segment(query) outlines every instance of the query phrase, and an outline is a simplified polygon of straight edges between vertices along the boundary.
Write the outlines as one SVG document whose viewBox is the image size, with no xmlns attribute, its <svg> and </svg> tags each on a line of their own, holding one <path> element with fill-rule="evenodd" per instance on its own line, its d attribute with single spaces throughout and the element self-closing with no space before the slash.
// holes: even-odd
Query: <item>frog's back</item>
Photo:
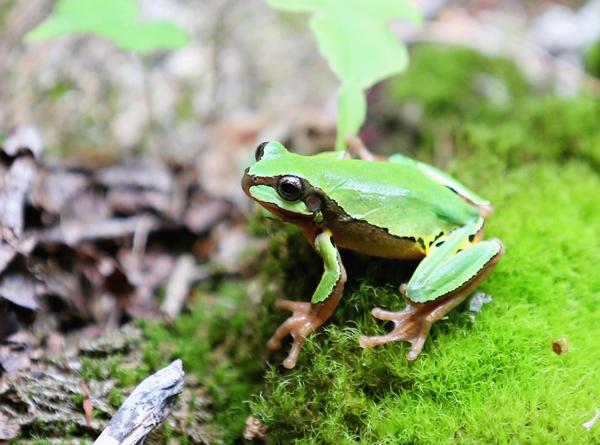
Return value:
<svg viewBox="0 0 600 445">
<path fill-rule="evenodd" d="M 320 163 L 314 158 L 314 168 L 304 168 L 306 178 L 312 185 L 320 188 L 353 219 L 363 221 L 386 230 L 393 236 L 420 239 L 427 246 L 442 232 L 446 232 L 469 222 L 478 217 L 478 210 L 467 203 L 451 190 L 435 181 L 419 170 L 410 166 L 388 162 L 374 162 L 346 159 Z"/>
</svg>

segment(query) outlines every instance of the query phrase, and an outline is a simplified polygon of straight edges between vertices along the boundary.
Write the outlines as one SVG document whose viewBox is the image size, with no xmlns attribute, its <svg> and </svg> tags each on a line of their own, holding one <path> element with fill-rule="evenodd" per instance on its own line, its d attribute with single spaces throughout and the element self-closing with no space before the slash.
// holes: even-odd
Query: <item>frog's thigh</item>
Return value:
<svg viewBox="0 0 600 445">
<path fill-rule="evenodd" d="M 482 198 L 457 180 L 443 171 L 431 165 L 410 158 L 399 154 L 395 154 L 389 157 L 389 162 L 410 166 L 418 169 L 430 178 L 442 185 L 447 187 L 465 200 L 479 209 L 481 216 L 488 218 L 494 212 L 490 202 Z"/>
<path fill-rule="evenodd" d="M 499 257 L 503 251 L 503 244 L 497 238 L 472 244 L 461 250 L 435 249 L 423 260 L 407 284 L 405 292 L 407 298 L 416 303 L 423 303 L 436 300 L 460 289 L 473 281 L 485 270 L 487 265 Z M 457 232 L 455 240 L 452 236 L 446 241 L 450 246 L 459 244 L 460 240 L 456 239 L 461 234 Z"/>
</svg>

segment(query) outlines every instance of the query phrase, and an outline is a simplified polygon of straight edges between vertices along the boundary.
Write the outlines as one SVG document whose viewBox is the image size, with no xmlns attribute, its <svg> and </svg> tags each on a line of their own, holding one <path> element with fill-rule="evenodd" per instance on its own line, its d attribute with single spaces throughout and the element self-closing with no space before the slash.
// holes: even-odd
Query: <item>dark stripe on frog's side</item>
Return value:
<svg viewBox="0 0 600 445">
<path fill-rule="evenodd" d="M 312 188 L 313 192 L 321 193 L 323 197 L 323 205 L 321 209 L 324 219 L 322 225 L 327 227 L 333 234 L 338 247 L 354 250 L 367 255 L 392 259 L 419 259 L 425 257 L 425 248 L 424 241 L 420 238 L 420 242 L 413 237 L 403 237 L 390 234 L 387 229 L 381 228 L 364 221 L 352 218 L 332 199 L 323 195 L 322 191 L 316 188 Z"/>
<path fill-rule="evenodd" d="M 284 220 L 298 225 L 309 231 L 313 231 L 319 228 L 329 228 L 333 234 L 337 246 L 343 248 L 354 250 L 367 255 L 392 259 L 420 259 L 424 257 L 426 252 L 424 241 L 420 238 L 420 242 L 413 237 L 398 236 L 391 233 L 385 228 L 378 227 L 368 222 L 352 218 L 332 199 L 326 195 L 321 189 L 314 187 L 307 181 L 303 179 L 305 187 L 305 194 L 316 193 L 321 196 L 323 204 L 321 210 L 323 217 L 323 222 L 319 224 L 309 220 L 303 215 L 297 215 L 279 208 L 275 204 L 265 203 L 260 203 L 270 211 L 276 213 Z M 248 175 L 246 187 L 253 185 L 264 185 L 275 187 L 280 176 L 270 177 L 261 177 Z"/>
</svg>

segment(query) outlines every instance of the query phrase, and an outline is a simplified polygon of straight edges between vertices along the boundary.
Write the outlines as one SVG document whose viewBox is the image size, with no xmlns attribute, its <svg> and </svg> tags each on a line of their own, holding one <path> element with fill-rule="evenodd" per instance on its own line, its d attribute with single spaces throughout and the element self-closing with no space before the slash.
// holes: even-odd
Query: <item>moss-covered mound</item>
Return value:
<svg viewBox="0 0 600 445">
<path fill-rule="evenodd" d="M 359 333 L 375 334 L 385 329 L 371 318 L 369 311 L 374 305 L 398 310 L 403 305 L 394 287 L 363 281 L 351 286 L 331 323 L 308 341 L 298 368 L 290 372 L 276 367 L 279 357 L 273 357 L 275 367 L 267 373 L 267 385 L 261 396 L 252 400 L 252 412 L 266 423 L 272 443 L 365 443 L 369 444 L 600 443 L 600 424 L 589 431 L 582 427 L 600 405 L 600 103 L 590 98 L 563 99 L 523 94 L 523 85 L 506 65 L 460 50 L 423 48 L 415 54 L 412 71 L 391 87 L 399 100 L 416 100 L 433 119 L 422 127 L 416 141 L 436 158 L 431 142 L 441 130 L 451 135 L 450 171 L 494 203 L 496 211 L 488 226 L 488 235 L 503 238 L 508 252 L 481 289 L 494 297 L 472 323 L 464 311 L 458 310 L 436 325 L 421 357 L 414 364 L 405 361 L 406 345 L 397 344 L 364 351 L 356 344 Z M 496 103 L 493 93 L 477 95 L 471 89 L 478 78 L 501 85 L 502 103 Z M 569 352 L 561 356 L 552 351 L 552 340 L 567 337 Z M 429 69 L 452 74 L 429 79 Z M 406 265 L 398 264 L 399 276 L 406 274 Z"/>
<path fill-rule="evenodd" d="M 474 319 L 461 307 L 436 324 L 420 358 L 412 364 L 405 360 L 406 344 L 389 345 L 363 351 L 357 343 L 358 335 L 382 333 L 387 327 L 374 320 L 369 313 L 373 306 L 399 310 L 403 305 L 396 286 L 410 275 L 414 263 L 380 261 L 343 252 L 350 278 L 343 300 L 330 323 L 308 339 L 296 369 L 289 371 L 280 366 L 286 351 L 268 356 L 263 343 L 287 314 L 275 313 L 271 301 L 282 294 L 293 299 L 307 299 L 321 271 L 321 263 L 294 229 L 271 226 L 271 249 L 262 273 L 267 298 L 258 306 L 242 286 L 219 287 L 213 299 L 199 299 L 195 311 L 180 318 L 171 329 L 149 324 L 144 331 L 152 339 L 145 356 L 153 369 L 175 356 L 183 357 L 187 370 L 193 371 L 212 396 L 215 419 L 227 443 L 240 441 L 245 417 L 251 413 L 268 427 L 268 443 L 461 444 L 577 444 L 600 443 L 600 424 L 588 430 L 582 426 L 600 405 L 600 102 L 587 96 L 565 99 L 548 96 L 527 85 L 507 61 L 489 59 L 464 50 L 424 47 L 415 50 L 411 71 L 386 87 L 380 103 L 372 111 L 370 126 L 383 136 L 377 146 L 396 149 L 439 164 L 493 203 L 496 210 L 486 234 L 503 239 L 508 252 L 480 289 L 494 297 Z M 568 352 L 559 356 L 553 350 L 552 341 L 566 337 Z M 418 117 L 406 120 L 406 111 Z"/>
</svg>

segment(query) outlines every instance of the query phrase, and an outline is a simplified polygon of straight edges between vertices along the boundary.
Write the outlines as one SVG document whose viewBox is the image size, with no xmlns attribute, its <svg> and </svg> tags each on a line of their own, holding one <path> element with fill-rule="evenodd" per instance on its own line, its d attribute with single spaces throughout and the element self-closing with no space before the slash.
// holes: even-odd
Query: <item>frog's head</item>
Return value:
<svg viewBox="0 0 600 445">
<path fill-rule="evenodd" d="M 322 218 L 321 211 L 322 195 L 314 188 L 308 182 L 302 175 L 302 161 L 305 157 L 288 152 L 284 146 L 278 142 L 264 142 L 257 147 L 255 156 L 256 162 L 245 171 L 242 181 L 242 188 L 246 194 L 272 213 L 278 216 L 283 220 L 297 224 L 305 224 L 313 222 L 319 222 Z"/>
</svg>

